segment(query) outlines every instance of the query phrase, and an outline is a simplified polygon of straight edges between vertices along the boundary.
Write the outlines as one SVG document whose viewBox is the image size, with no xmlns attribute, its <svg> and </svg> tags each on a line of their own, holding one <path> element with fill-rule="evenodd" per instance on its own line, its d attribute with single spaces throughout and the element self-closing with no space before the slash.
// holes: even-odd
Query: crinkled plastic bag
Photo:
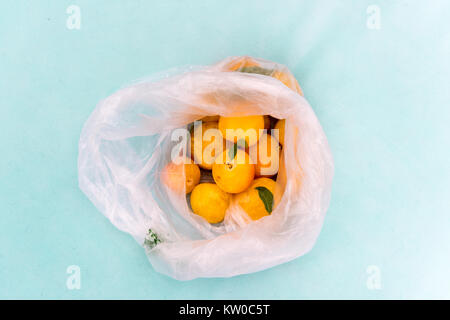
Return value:
<svg viewBox="0 0 450 320">
<path fill-rule="evenodd" d="M 156 270 L 179 280 L 187 280 L 199 277 L 226 277 L 259 271 L 289 261 L 306 253 L 312 248 L 321 229 L 330 198 L 333 170 L 333 161 L 326 137 L 313 111 L 303 96 L 299 86 L 286 67 L 269 61 L 247 57 L 230 57 L 213 66 L 193 67 L 171 71 L 137 82 L 118 91 L 99 103 L 83 128 L 79 144 L 78 170 L 80 188 L 103 214 L 119 229 L 130 234 L 144 247 L 150 262 Z M 171 135 L 173 131 L 205 116 L 246 116 L 260 114 L 286 120 L 285 139 L 275 193 L 275 206 L 272 214 L 251 223 L 236 206 L 231 205 L 223 223 L 212 225 L 190 211 L 185 194 L 175 194 L 160 181 L 160 172 L 169 161 L 174 142 Z"/>
</svg>

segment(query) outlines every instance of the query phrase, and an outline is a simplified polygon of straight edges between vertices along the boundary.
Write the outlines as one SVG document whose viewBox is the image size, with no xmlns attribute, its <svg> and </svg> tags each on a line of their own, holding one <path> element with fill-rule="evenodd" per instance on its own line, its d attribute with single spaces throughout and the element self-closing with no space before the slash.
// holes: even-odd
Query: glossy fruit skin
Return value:
<svg viewBox="0 0 450 320">
<path fill-rule="evenodd" d="M 273 195 L 275 191 L 276 182 L 269 178 L 259 178 L 254 180 L 250 187 L 246 190 L 234 196 L 234 199 L 239 205 L 247 214 L 252 220 L 257 220 L 265 216 L 269 215 L 269 212 L 267 211 L 263 201 L 261 199 L 258 192 L 257 187 L 264 187 L 268 189 Z"/>
<path fill-rule="evenodd" d="M 212 167 L 212 176 L 219 188 L 228 193 L 238 193 L 247 189 L 252 182 L 255 174 L 255 164 L 251 162 L 248 153 L 238 148 L 234 158 L 230 159 L 230 149 L 228 149 L 218 156 Z"/>
<path fill-rule="evenodd" d="M 226 211 L 230 203 L 231 199 L 231 195 L 221 190 L 216 184 L 210 183 L 201 183 L 196 186 L 192 192 L 190 198 L 191 207 L 194 213 L 202 217 L 212 224 L 221 222 L 224 219 Z"/>
<path fill-rule="evenodd" d="M 250 146 L 256 143 L 264 130 L 265 126 L 264 116 L 260 115 L 255 116 L 231 117 L 220 117 L 218 124 L 218 127 L 224 138 L 234 143 L 240 140 L 245 139 L 246 144 Z M 227 136 L 227 130 L 235 130 L 236 136 Z M 250 138 L 252 133 L 254 139 Z M 243 130 L 240 132 L 238 131 Z"/>
<path fill-rule="evenodd" d="M 197 165 L 192 163 L 178 164 L 170 161 L 164 168 L 161 172 L 161 178 L 162 182 L 168 186 L 172 190 L 176 192 L 182 192 L 184 188 L 186 194 L 190 193 L 199 182 L 200 180 L 200 170 Z M 189 162 L 191 161 L 189 158 L 184 161 Z M 184 169 L 184 177 L 183 174 L 183 167 Z"/>
<path fill-rule="evenodd" d="M 253 159 L 257 159 L 255 166 L 255 177 L 270 177 L 276 174 L 279 168 L 280 148 L 279 144 L 275 137 L 272 137 L 270 134 L 264 133 L 256 145 L 250 147 L 249 153 Z"/>
<path fill-rule="evenodd" d="M 274 129 L 278 129 L 279 135 L 278 139 L 280 144 L 283 146 L 284 146 L 285 132 L 285 119 L 282 119 L 278 120 L 274 127 Z"/>
<path fill-rule="evenodd" d="M 202 137 L 197 136 L 194 129 L 191 135 L 190 150 L 192 159 L 202 168 L 207 170 L 211 170 L 214 162 L 215 156 L 224 150 L 226 144 L 220 133 L 218 129 L 218 122 L 202 122 Z M 215 150 L 215 139 L 220 136 L 222 148 L 219 150 Z M 217 131 L 214 135 L 214 137 L 209 136 L 205 136 L 206 132 L 211 129 Z"/>
</svg>

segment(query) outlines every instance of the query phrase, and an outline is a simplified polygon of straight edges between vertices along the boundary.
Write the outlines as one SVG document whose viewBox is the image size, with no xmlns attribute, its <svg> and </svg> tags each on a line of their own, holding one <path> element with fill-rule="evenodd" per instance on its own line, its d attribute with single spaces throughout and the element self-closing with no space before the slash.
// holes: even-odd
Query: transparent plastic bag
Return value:
<svg viewBox="0 0 450 320">
<path fill-rule="evenodd" d="M 291 260 L 304 254 L 312 248 L 321 229 L 330 198 L 333 170 L 333 160 L 324 132 L 295 79 L 284 66 L 265 60 L 246 57 L 230 57 L 212 66 L 186 68 L 182 70 L 174 70 L 137 82 L 118 91 L 99 103 L 83 128 L 79 144 L 78 170 L 80 188 L 103 214 L 119 229 L 132 235 L 145 249 L 148 257 L 155 270 L 180 280 L 187 280 L 199 277 L 226 277 L 259 271 Z M 206 116 L 243 116 L 260 114 L 286 120 L 285 140 L 276 183 L 280 192 L 275 193 L 275 206 L 272 214 L 255 221 L 249 221 L 237 206 L 230 206 L 223 223 L 212 225 L 190 211 L 185 195 L 172 192 L 160 181 L 160 172 L 169 161 L 173 144 L 171 132 Z"/>
</svg>

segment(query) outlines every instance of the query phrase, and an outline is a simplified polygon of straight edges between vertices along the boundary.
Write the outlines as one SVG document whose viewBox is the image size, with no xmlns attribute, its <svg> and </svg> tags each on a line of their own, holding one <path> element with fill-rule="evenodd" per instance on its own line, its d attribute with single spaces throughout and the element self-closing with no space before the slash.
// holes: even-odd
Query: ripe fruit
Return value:
<svg viewBox="0 0 450 320">
<path fill-rule="evenodd" d="M 241 57 L 238 57 L 229 62 L 225 67 L 226 70 L 231 71 L 235 71 L 251 73 L 256 73 L 265 75 L 273 77 L 277 79 L 290 88 L 298 93 L 303 96 L 302 90 L 294 76 L 287 70 L 267 69 L 261 67 L 256 61 L 249 57 L 245 56 Z"/>
<path fill-rule="evenodd" d="M 200 180 L 200 169 L 196 164 L 190 163 L 191 161 L 189 158 L 185 159 L 185 164 L 182 163 L 178 164 L 171 162 L 165 166 L 165 167 L 161 172 L 161 181 L 165 184 L 171 189 L 176 192 L 182 192 L 184 187 L 186 194 L 190 193 L 199 182 Z M 183 168 L 184 170 L 184 177 L 183 174 Z"/>
<path fill-rule="evenodd" d="M 256 143 L 261 135 L 265 125 L 264 118 L 261 114 L 257 116 L 229 117 L 220 117 L 218 127 L 222 134 L 224 138 L 235 143 L 240 140 L 245 139 L 248 146 L 250 146 Z M 228 137 L 227 134 L 227 129 L 228 131 Z"/>
<path fill-rule="evenodd" d="M 249 57 L 245 56 L 241 57 L 238 57 L 229 62 L 226 66 L 226 70 L 233 71 L 237 71 L 242 68 L 249 67 L 259 66 L 259 65 L 256 61 Z"/>
<path fill-rule="evenodd" d="M 303 96 L 303 93 L 296 79 L 289 73 L 278 70 L 277 70 L 273 72 L 271 76 L 277 79 L 287 86 L 288 87 L 297 92 L 301 95 Z"/>
<path fill-rule="evenodd" d="M 278 172 L 279 166 L 280 147 L 278 142 L 275 138 L 265 132 L 261 137 L 257 144 L 251 147 L 249 152 L 253 159 L 257 159 L 255 167 L 255 174 L 257 177 L 264 176 L 269 177 L 274 175 Z"/>
<path fill-rule="evenodd" d="M 243 191 L 250 185 L 253 180 L 255 172 L 255 165 L 250 162 L 250 158 L 247 152 L 237 148 L 235 144 L 233 148 L 228 149 L 217 157 L 215 162 L 212 167 L 212 172 L 214 180 L 219 187 L 224 191 L 230 193 L 238 193 Z"/>
<path fill-rule="evenodd" d="M 221 190 L 216 184 L 210 183 L 201 183 L 196 186 L 192 192 L 190 198 L 191 207 L 194 213 L 201 216 L 205 219 L 210 223 L 218 223 L 222 221 L 225 217 L 225 213 L 229 205 L 231 199 L 231 195 Z"/>
<path fill-rule="evenodd" d="M 235 199 L 241 207 L 248 215 L 252 220 L 257 220 L 263 217 L 268 215 L 272 213 L 273 207 L 273 196 L 275 189 L 276 182 L 271 179 L 267 178 L 259 178 L 255 179 L 249 188 L 243 192 L 235 195 Z"/>
<path fill-rule="evenodd" d="M 202 122 L 201 131 L 202 129 L 201 138 L 200 136 L 200 132 L 194 129 L 191 135 L 191 153 L 192 157 L 199 166 L 204 169 L 211 170 L 215 158 L 217 154 L 223 151 L 226 143 L 223 139 L 219 130 L 218 129 L 218 122 Z M 219 138 L 221 140 L 219 143 L 215 143 L 215 138 Z"/>
<path fill-rule="evenodd" d="M 274 129 L 278 129 L 279 131 L 279 143 L 283 146 L 284 146 L 285 130 L 285 119 L 280 119 L 282 120 L 278 120 L 278 121 L 275 125 Z"/>
</svg>

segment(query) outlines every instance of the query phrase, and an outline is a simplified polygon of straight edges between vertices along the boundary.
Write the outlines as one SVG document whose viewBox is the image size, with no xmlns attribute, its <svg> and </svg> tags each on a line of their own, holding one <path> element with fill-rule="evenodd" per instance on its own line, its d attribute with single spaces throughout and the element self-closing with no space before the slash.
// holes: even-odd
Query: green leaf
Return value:
<svg viewBox="0 0 450 320">
<path fill-rule="evenodd" d="M 149 228 L 147 237 L 145 238 L 144 245 L 146 246 L 150 249 L 154 248 L 156 245 L 162 242 L 161 240 L 156 233 L 151 230 L 153 229 L 150 229 Z"/>
<path fill-rule="evenodd" d="M 259 197 L 260 197 L 264 204 L 266 211 L 270 214 L 271 214 L 273 207 L 273 196 L 272 192 L 265 187 L 261 186 L 255 187 L 256 190 L 258 190 Z"/>
<path fill-rule="evenodd" d="M 230 161 L 234 159 L 236 156 L 238 148 L 238 144 L 240 146 L 243 144 L 245 145 L 245 148 L 248 148 L 248 144 L 246 140 L 241 138 L 235 143 L 234 143 L 233 147 L 228 150 L 228 154 L 229 158 Z M 243 143 L 240 142 L 244 140 L 244 143 Z"/>
<path fill-rule="evenodd" d="M 248 67 L 243 67 L 239 69 L 239 72 L 249 73 L 253 73 L 258 74 L 269 76 L 273 73 L 273 70 L 267 69 L 257 66 L 252 66 Z"/>
<path fill-rule="evenodd" d="M 230 161 L 234 159 L 236 157 L 237 151 L 237 143 L 234 143 L 233 148 L 230 148 L 228 152 L 228 155 L 230 159 Z"/>
<path fill-rule="evenodd" d="M 239 146 L 242 146 L 244 143 L 244 148 L 246 148 L 247 150 L 248 146 L 247 140 L 246 140 L 243 138 L 242 138 L 238 140 L 236 144 Z"/>
</svg>

